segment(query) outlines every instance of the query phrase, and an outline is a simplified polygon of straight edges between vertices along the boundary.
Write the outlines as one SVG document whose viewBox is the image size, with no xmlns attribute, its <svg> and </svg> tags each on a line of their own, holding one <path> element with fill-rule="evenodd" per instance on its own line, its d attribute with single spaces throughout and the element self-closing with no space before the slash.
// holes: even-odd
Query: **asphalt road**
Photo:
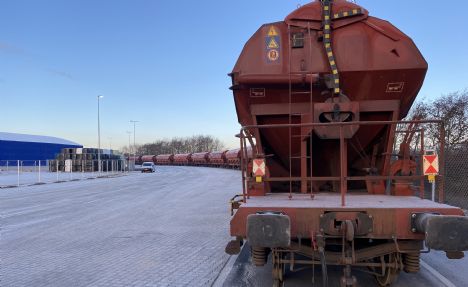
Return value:
<svg viewBox="0 0 468 287">
<path fill-rule="evenodd" d="M 212 168 L 182 167 L 158 167 L 158 172 L 151 174 L 136 173 L 117 178 L 88 180 L 6 189 L 0 190 L 0 286 L 198 286 L 211 286 L 230 257 L 224 253 L 224 247 L 230 239 L 228 228 L 229 217 L 228 200 L 240 189 L 240 175 L 238 171 Z"/>
</svg>

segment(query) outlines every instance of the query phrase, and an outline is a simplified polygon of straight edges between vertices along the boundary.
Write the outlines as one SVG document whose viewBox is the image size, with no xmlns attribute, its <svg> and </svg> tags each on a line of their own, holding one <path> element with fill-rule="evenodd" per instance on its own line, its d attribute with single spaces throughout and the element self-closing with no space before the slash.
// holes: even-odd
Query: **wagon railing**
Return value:
<svg viewBox="0 0 468 287">
<path fill-rule="evenodd" d="M 314 198 L 313 183 L 320 181 L 338 182 L 342 206 L 346 206 L 346 195 L 348 191 L 348 182 L 359 181 L 371 181 L 382 180 L 386 182 L 386 194 L 388 194 L 388 184 L 394 180 L 414 181 L 419 183 L 419 198 L 425 198 L 425 177 L 423 171 L 423 154 L 429 149 L 437 150 L 440 167 L 437 180 L 439 202 L 444 202 L 444 148 L 445 130 L 442 120 L 413 120 L 409 121 L 361 121 L 317 123 L 283 124 L 250 125 L 242 127 L 239 135 L 241 150 L 241 168 L 243 183 L 243 190 L 244 202 L 250 197 L 249 188 L 256 181 L 252 173 L 252 159 L 259 158 L 267 159 L 273 155 L 266 154 L 261 145 L 261 139 L 257 138 L 266 129 L 297 128 L 301 129 L 308 128 L 310 133 L 301 137 L 312 139 L 314 129 L 325 127 L 329 129 L 339 129 L 339 152 L 339 175 L 317 176 L 312 173 L 313 161 L 313 151 L 306 156 L 310 163 L 308 172 L 297 175 L 280 177 L 267 175 L 261 180 L 266 183 L 283 182 L 289 182 L 289 199 L 296 193 L 293 182 L 309 183 L 311 198 Z M 383 167 L 378 174 L 370 175 L 348 175 L 347 154 L 344 131 L 348 126 L 373 126 L 371 125 L 390 126 L 387 147 L 380 156 L 385 158 Z M 390 167 L 393 161 L 401 156 L 401 149 L 396 153 L 398 144 L 414 135 L 418 136 L 409 145 L 412 160 L 417 163 L 417 173 L 409 175 L 391 174 Z M 437 139 L 427 137 L 426 129 L 427 125 L 437 125 L 438 131 Z M 249 155 L 246 150 L 251 146 L 253 154 Z M 289 165 L 289 174 L 292 175 L 291 169 L 293 165 Z M 365 153 L 363 148 L 357 152 Z"/>
</svg>

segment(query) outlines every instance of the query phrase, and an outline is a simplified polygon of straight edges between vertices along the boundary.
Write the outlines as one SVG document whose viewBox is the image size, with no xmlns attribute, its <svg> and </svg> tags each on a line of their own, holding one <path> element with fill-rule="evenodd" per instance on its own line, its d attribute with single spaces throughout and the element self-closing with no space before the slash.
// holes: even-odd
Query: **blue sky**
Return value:
<svg viewBox="0 0 468 287">
<path fill-rule="evenodd" d="M 127 131 L 132 130 L 129 120 L 137 120 L 137 143 L 151 142 L 156 139 L 197 134 L 210 134 L 218 137 L 231 147 L 238 143 L 233 136 L 239 129 L 227 73 L 231 70 L 245 42 L 262 24 L 281 20 L 299 5 L 309 1 L 260 0 L 250 1 L 183 1 L 115 0 L 109 1 L 73 0 L 0 0 L 0 90 L 1 108 L 0 131 L 38 134 L 62 137 L 90 146 L 97 146 L 96 109 L 96 96 L 102 93 L 101 110 L 102 146 L 108 147 L 111 138 L 113 148 L 128 144 Z M 430 99 L 449 92 L 468 88 L 468 48 L 466 14 L 468 1 L 452 1 L 449 8 L 444 8 L 442 2 L 393 0 L 389 1 L 358 0 L 357 3 L 369 10 L 371 15 L 388 20 L 414 39 L 429 64 L 429 71 L 420 96 Z"/>
</svg>

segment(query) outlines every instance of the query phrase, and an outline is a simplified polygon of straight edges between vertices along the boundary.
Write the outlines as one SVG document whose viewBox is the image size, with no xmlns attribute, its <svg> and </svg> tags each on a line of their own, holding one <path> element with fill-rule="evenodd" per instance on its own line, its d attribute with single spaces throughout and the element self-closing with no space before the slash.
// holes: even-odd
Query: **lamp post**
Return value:
<svg viewBox="0 0 468 287">
<path fill-rule="evenodd" d="M 130 139 L 132 132 L 130 131 L 126 131 L 126 132 L 128 135 L 128 141 L 129 155 L 130 155 L 131 150 L 131 146 Z"/>
<path fill-rule="evenodd" d="M 131 146 L 130 139 L 132 132 L 130 131 L 126 131 L 126 132 L 128 135 L 128 153 L 127 172 L 129 172 L 130 166 L 130 162 Z"/>
<path fill-rule="evenodd" d="M 98 95 L 97 97 L 98 111 L 98 171 L 100 174 L 101 170 L 101 154 L 100 137 L 100 99 L 104 97 L 102 95 Z"/>
<path fill-rule="evenodd" d="M 130 123 L 133 123 L 134 130 L 133 131 L 133 137 L 134 141 L 133 146 L 133 150 L 134 166 L 136 162 L 136 139 L 135 141 L 136 135 L 136 123 L 140 121 L 130 120 Z"/>
</svg>

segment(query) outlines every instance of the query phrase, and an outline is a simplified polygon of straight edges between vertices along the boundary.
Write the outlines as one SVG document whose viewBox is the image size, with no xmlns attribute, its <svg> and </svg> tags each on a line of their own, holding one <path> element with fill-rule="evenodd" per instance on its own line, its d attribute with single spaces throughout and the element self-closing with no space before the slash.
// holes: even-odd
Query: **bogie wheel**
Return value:
<svg viewBox="0 0 468 287">
<path fill-rule="evenodd" d="M 284 278 L 284 264 L 280 262 L 281 256 L 282 256 L 280 252 L 274 251 L 272 253 L 273 268 L 272 271 L 273 283 L 273 287 L 279 287 L 283 286 Z"/>
<path fill-rule="evenodd" d="M 282 287 L 283 286 L 283 282 L 282 282 L 278 280 L 274 280 L 273 283 L 273 287 Z"/>
<path fill-rule="evenodd" d="M 373 270 L 378 273 L 383 275 L 375 275 L 375 278 L 379 286 L 389 286 L 396 281 L 399 275 L 401 267 L 401 258 L 395 253 L 393 253 L 388 255 L 380 257 L 376 261 L 382 264 L 382 267 L 378 267 Z"/>
</svg>

